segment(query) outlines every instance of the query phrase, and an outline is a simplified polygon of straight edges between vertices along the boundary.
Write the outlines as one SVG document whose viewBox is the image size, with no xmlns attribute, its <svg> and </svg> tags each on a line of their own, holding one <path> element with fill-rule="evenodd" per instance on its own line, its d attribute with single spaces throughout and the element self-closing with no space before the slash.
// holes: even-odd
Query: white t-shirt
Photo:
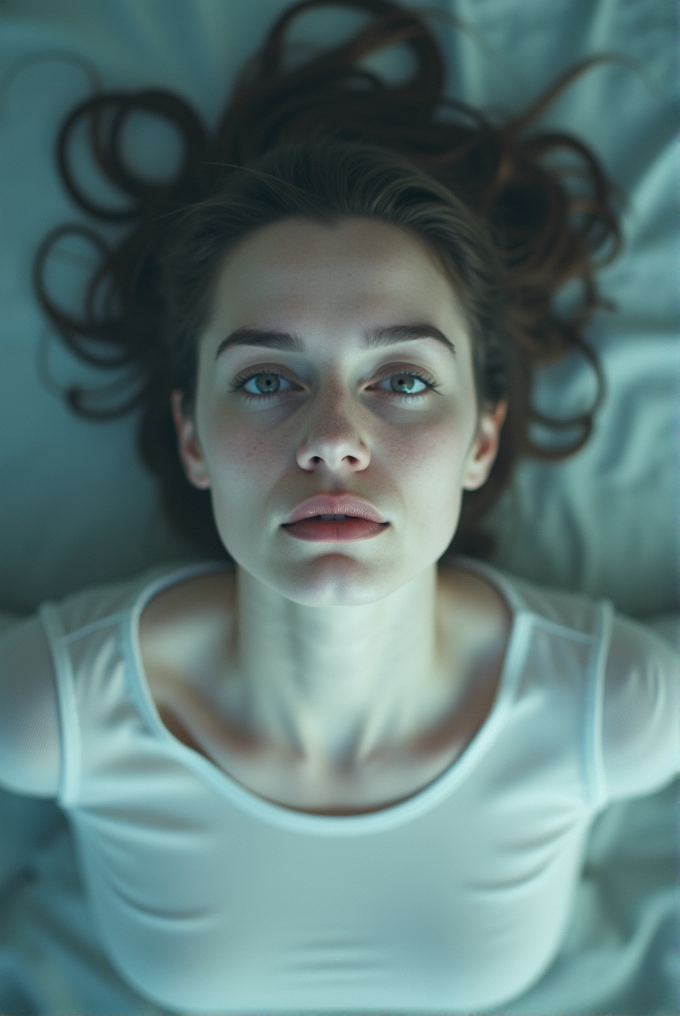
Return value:
<svg viewBox="0 0 680 1016">
<path fill-rule="evenodd" d="M 479 572 L 501 591 L 513 612 L 513 624 L 497 697 L 485 723 L 459 758 L 428 786 L 395 806 L 350 816 L 314 815 L 272 803 L 251 792 L 165 729 L 143 674 L 137 623 L 145 602 L 166 586 L 225 566 L 218 562 L 147 572 L 136 580 L 87 589 L 41 609 L 0 636 L 0 785 L 23 795 L 54 796 L 70 820 L 83 877 L 104 948 L 126 982 L 154 1003 L 179 1013 L 240 1014 L 325 1011 L 466 1012 L 498 1006 L 527 990 L 551 964 L 566 929 L 588 831 L 595 815 L 612 800 L 657 792 L 680 772 L 680 657 L 671 644 L 638 622 L 614 614 L 611 602 L 533 585 L 461 556 L 455 564 Z"/>
</svg>

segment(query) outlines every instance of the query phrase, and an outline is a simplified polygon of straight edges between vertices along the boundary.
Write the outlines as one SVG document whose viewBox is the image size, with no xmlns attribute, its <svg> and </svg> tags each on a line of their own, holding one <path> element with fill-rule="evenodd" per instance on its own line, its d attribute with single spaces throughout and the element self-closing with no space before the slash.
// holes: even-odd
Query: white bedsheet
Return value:
<svg viewBox="0 0 680 1016">
<path fill-rule="evenodd" d="M 433 18 L 432 25 L 449 56 L 449 92 L 485 107 L 520 109 L 574 61 L 595 52 L 617 51 L 639 62 L 641 74 L 616 65 L 594 69 L 573 86 L 542 122 L 574 132 L 590 144 L 631 199 L 624 217 L 626 253 L 600 276 L 605 295 L 619 302 L 619 314 L 598 313 L 587 332 L 602 359 L 609 390 L 590 445 L 572 460 L 552 466 L 526 461 L 491 517 L 501 542 L 492 564 L 536 582 L 610 597 L 625 614 L 652 620 L 680 646 L 680 348 L 677 337 L 677 165 L 674 84 L 676 30 L 672 0 L 443 0 L 429 5 L 457 13 L 474 28 L 468 36 Z M 260 43 L 269 24 L 288 4 L 280 0 L 5 0 L 0 11 L 0 427 L 0 610 L 24 613 L 85 585 L 132 576 L 158 561 L 196 558 L 161 518 L 157 487 L 134 456 L 135 417 L 99 426 L 74 418 L 44 380 L 45 366 L 61 387 L 78 379 L 101 385 L 111 379 L 77 363 L 49 334 L 31 292 L 31 259 L 49 227 L 79 217 L 58 182 L 51 152 L 62 117 L 90 88 L 86 69 L 62 58 L 66 52 L 88 61 L 107 87 L 167 86 L 191 98 L 213 123 L 240 62 Z M 651 798 L 616 805 L 601 816 L 593 831 L 572 924 L 557 961 L 538 984 L 503 1013 L 671 1013 L 680 1007 L 678 844 L 679 785 Z M 113 974 L 93 935 L 67 828 L 52 803 L 0 794 L 0 1013 L 152 1012 Z M 588 403 L 595 388 L 588 365 L 576 358 L 539 378 L 535 401 L 550 412 L 573 413 Z M 321 42 L 362 24 L 362 15 L 333 10 L 305 15 L 292 38 Z M 173 154 L 173 138 L 158 126 L 139 123 L 131 128 L 132 150 L 152 170 Z M 55 287 L 68 300 L 76 290 L 66 267 L 55 266 Z M 407 69 L 401 54 L 385 54 L 373 63 L 396 75 Z"/>
</svg>

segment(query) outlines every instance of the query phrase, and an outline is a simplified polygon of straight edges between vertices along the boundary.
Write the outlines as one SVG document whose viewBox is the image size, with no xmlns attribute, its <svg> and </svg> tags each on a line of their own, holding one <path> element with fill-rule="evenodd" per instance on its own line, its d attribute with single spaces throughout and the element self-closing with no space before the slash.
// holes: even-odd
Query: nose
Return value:
<svg viewBox="0 0 680 1016">
<path fill-rule="evenodd" d="M 319 392 L 306 423 L 305 434 L 298 446 L 296 457 L 301 468 L 311 471 L 325 465 L 330 471 L 360 471 L 366 468 L 370 461 L 370 452 L 357 425 L 358 407 L 349 405 L 350 398 L 340 390 L 337 384 L 330 389 Z"/>
</svg>

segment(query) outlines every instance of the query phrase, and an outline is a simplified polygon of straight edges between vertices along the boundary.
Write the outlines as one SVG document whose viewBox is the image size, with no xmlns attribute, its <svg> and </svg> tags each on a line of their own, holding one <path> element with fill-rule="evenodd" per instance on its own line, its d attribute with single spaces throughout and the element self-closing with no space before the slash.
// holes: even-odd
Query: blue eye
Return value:
<svg viewBox="0 0 680 1016">
<path fill-rule="evenodd" d="M 239 375 L 230 387 L 230 391 L 239 392 L 246 400 L 254 400 L 261 403 L 269 401 L 283 393 L 279 391 L 281 379 L 292 384 L 285 376 L 276 371 L 260 371 L 251 374 Z M 431 391 L 437 391 L 439 386 L 417 371 L 402 370 L 391 371 L 378 380 L 382 381 L 397 378 L 397 384 L 402 387 L 397 390 L 388 391 L 387 394 L 397 399 L 411 401 L 423 398 Z M 412 392 L 407 389 L 414 386 L 415 382 L 420 382 L 426 386 L 424 390 Z M 253 381 L 259 391 L 246 391 L 245 386 Z"/>
<path fill-rule="evenodd" d="M 389 394 L 404 395 L 414 397 L 424 394 L 427 388 L 433 388 L 432 384 L 426 381 L 420 374 L 401 371 L 396 373 L 392 373 L 381 379 L 390 381 L 396 377 L 398 385 L 403 385 L 395 391 L 388 392 Z M 426 385 L 425 391 L 415 392 L 410 390 L 416 382 Z"/>
<path fill-rule="evenodd" d="M 243 394 L 247 397 L 258 399 L 261 398 L 267 399 L 278 394 L 281 380 L 287 381 L 288 379 L 274 372 L 264 372 L 251 375 L 236 385 L 232 390 L 243 389 Z M 251 382 L 255 382 L 256 387 L 256 391 L 245 391 L 245 385 Z"/>
</svg>

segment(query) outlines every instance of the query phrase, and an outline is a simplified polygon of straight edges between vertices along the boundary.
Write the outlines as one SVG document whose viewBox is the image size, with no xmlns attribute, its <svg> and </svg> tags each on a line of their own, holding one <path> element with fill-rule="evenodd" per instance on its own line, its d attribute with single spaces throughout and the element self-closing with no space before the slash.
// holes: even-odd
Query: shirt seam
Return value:
<svg viewBox="0 0 680 1016">
<path fill-rule="evenodd" d="M 610 600 L 600 601 L 598 646 L 588 673 L 588 682 L 586 698 L 586 720 L 584 727 L 586 734 L 584 750 L 589 798 L 589 804 L 597 811 L 607 804 L 608 794 L 603 755 L 603 714 L 606 671 L 613 628 L 614 608 Z"/>
<path fill-rule="evenodd" d="M 598 634 L 583 632 L 551 620 L 546 618 L 532 610 L 530 612 L 535 619 L 535 624 L 540 627 L 562 637 L 566 637 L 573 641 L 580 642 L 586 644 L 596 644 L 599 638 Z"/>
<path fill-rule="evenodd" d="M 75 684 L 72 665 L 66 645 L 62 624 L 57 610 L 54 605 L 48 602 L 41 605 L 38 611 L 52 656 L 54 668 L 57 696 L 60 731 L 60 775 L 57 801 L 62 808 L 72 806 L 77 800 L 80 787 L 81 755 L 81 739 L 75 697 Z"/>
<path fill-rule="evenodd" d="M 64 645 L 69 645 L 81 637 L 84 637 L 96 631 L 109 625 L 114 626 L 120 624 L 122 619 L 129 613 L 129 608 L 121 610 L 80 627 L 69 633 L 62 634 L 61 639 Z"/>
</svg>

